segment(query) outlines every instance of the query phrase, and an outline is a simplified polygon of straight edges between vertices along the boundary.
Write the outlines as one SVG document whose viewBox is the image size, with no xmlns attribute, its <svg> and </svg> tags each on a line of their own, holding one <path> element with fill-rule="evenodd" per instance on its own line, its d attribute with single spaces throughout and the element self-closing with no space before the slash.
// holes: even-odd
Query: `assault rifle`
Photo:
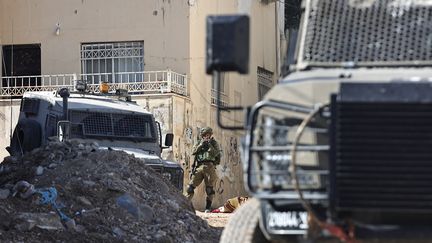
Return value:
<svg viewBox="0 0 432 243">
<path fill-rule="evenodd" d="M 198 166 L 196 165 L 198 164 L 197 161 L 197 156 L 194 156 L 194 160 L 192 164 L 192 168 L 189 174 L 189 178 L 191 181 L 192 177 L 192 176 L 195 172 Z"/>
</svg>

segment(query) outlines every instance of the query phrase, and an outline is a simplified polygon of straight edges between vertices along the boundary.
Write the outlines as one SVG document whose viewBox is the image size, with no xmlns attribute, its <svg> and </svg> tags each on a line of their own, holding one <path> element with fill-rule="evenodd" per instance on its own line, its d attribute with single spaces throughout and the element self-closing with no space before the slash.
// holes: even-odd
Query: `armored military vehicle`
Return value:
<svg viewBox="0 0 432 243">
<path fill-rule="evenodd" d="M 172 182 L 180 191 L 183 186 L 183 170 L 177 163 L 163 160 L 161 156 L 162 149 L 172 146 L 173 134 L 165 134 L 165 145 L 162 144 L 162 135 L 160 125 L 155 119 L 153 115 L 130 100 L 129 96 L 122 91 L 115 94 L 91 94 L 82 89 L 76 92 L 70 92 L 67 88 L 59 91 L 43 92 L 28 92 L 24 94 L 21 103 L 19 119 L 14 131 L 10 146 L 8 150 L 11 155 L 20 155 L 46 144 L 51 137 L 58 137 L 62 140 L 69 139 L 81 140 L 87 142 L 96 142 L 101 149 L 120 150 L 134 155 L 142 159 L 155 170 Z M 80 81 L 81 87 L 85 87 L 85 83 Z"/>
<path fill-rule="evenodd" d="M 236 212 L 223 232 L 221 242 L 431 242 L 432 212 L 432 78 L 432 1 L 356 0 L 307 0 L 302 3 L 298 37 L 288 50 L 288 73 L 267 93 L 266 98 L 250 108 L 245 124 L 246 134 L 242 148 L 246 187 L 254 198 Z M 242 51 L 244 44 L 232 29 L 248 28 L 244 16 L 210 16 L 207 23 L 210 35 L 207 39 L 207 72 L 216 74 L 225 71 L 244 71 L 247 67 L 247 51 Z M 224 44 L 221 39 L 231 39 Z"/>
</svg>

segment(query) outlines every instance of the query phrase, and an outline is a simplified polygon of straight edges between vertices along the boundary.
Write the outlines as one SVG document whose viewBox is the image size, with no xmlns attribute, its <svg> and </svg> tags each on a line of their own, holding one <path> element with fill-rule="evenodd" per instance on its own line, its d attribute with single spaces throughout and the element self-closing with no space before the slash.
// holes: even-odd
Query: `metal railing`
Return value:
<svg viewBox="0 0 432 243">
<path fill-rule="evenodd" d="M 34 91 L 54 91 L 64 87 L 70 88 L 72 91 L 75 86 L 75 81 L 79 79 L 86 81 L 90 92 L 99 93 L 99 86 L 101 82 L 107 82 L 110 86 L 110 92 L 114 92 L 119 88 L 126 89 L 132 94 L 146 94 L 169 93 L 175 93 L 185 96 L 189 96 L 187 84 L 187 76 L 182 74 L 177 73 L 169 70 L 163 71 L 122 72 L 113 74 L 111 73 L 84 74 L 80 75 L 72 74 L 45 75 L 25 76 L 7 76 L 1 78 L 0 89 L 0 98 L 18 97 L 22 96 L 25 92 Z"/>
<path fill-rule="evenodd" d="M 228 103 L 229 99 L 228 95 L 223 92 L 220 92 L 220 103 L 222 107 L 227 107 L 229 102 Z M 217 106 L 217 91 L 214 89 L 212 89 L 211 92 L 211 104 Z"/>
</svg>

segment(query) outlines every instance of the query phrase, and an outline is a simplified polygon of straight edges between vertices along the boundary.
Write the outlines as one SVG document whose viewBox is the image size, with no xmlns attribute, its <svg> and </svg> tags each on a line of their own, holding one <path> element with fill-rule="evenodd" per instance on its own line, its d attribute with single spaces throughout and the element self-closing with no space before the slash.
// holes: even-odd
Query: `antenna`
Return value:
<svg viewBox="0 0 432 243">
<path fill-rule="evenodd" d="M 12 33 L 11 34 L 12 43 L 11 48 L 11 69 L 10 67 L 11 73 L 10 72 L 12 79 L 14 75 L 13 74 L 14 70 L 13 63 L 14 49 L 14 45 L 13 26 L 14 28 L 13 18 L 11 24 L 12 25 L 11 28 Z M 13 121 L 13 104 L 12 99 L 12 95 L 10 92 L 10 141 L 12 141 L 13 133 L 13 129 L 12 125 Z M 9 89 L 12 90 L 11 87 L 11 78 L 9 78 Z M 4 54 L 3 55 L 4 57 Z"/>
</svg>

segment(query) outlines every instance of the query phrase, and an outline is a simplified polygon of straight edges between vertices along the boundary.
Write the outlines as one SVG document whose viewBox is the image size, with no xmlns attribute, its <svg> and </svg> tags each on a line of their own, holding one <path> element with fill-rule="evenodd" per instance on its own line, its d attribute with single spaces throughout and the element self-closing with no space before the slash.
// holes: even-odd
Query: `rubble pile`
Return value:
<svg viewBox="0 0 432 243">
<path fill-rule="evenodd" d="M 6 157 L 0 166 L 0 242 L 45 242 L 49 241 L 68 242 L 183 242 L 218 242 L 221 231 L 208 226 L 207 222 L 196 216 L 191 203 L 173 186 L 139 159 L 120 151 L 99 150 L 97 143 L 88 144 L 74 141 L 52 142 L 21 157 Z"/>
</svg>

